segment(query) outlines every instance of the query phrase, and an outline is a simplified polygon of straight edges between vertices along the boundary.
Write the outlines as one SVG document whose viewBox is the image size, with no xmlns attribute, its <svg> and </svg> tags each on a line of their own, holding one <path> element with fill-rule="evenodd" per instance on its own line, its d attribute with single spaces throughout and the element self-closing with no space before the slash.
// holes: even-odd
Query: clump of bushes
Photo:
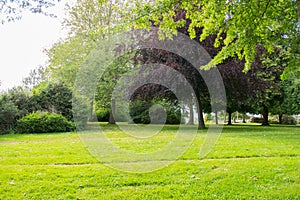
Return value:
<svg viewBox="0 0 300 200">
<path fill-rule="evenodd" d="M 17 125 L 16 130 L 17 133 L 41 133 L 62 132 L 66 132 L 73 131 L 75 130 L 75 126 L 73 122 L 69 121 L 63 116 L 60 114 L 51 113 L 47 112 L 37 112 L 25 116 L 17 121 Z"/>
<path fill-rule="evenodd" d="M 270 116 L 270 121 L 269 119 L 270 123 L 275 124 L 281 124 L 292 125 L 296 125 L 297 123 L 296 119 L 292 116 L 288 115 L 282 115 L 281 121 L 279 120 L 279 116 L 277 115 L 273 115 L 275 116 Z"/>
<path fill-rule="evenodd" d="M 296 120 L 293 116 L 287 115 L 283 115 L 282 118 L 282 124 L 295 125 L 297 124 Z"/>
</svg>

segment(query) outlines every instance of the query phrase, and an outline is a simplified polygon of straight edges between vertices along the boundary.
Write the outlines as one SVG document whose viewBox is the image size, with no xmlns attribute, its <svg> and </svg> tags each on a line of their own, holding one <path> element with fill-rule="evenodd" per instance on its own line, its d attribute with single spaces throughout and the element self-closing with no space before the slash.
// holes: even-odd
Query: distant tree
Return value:
<svg viewBox="0 0 300 200">
<path fill-rule="evenodd" d="M 18 118 L 20 118 L 32 112 L 34 109 L 33 105 L 34 103 L 31 98 L 31 96 L 30 91 L 20 86 L 19 86 L 8 90 L 7 92 L 3 94 L 3 100 L 8 101 L 6 102 L 11 102 L 17 107 L 18 111 Z"/>
<path fill-rule="evenodd" d="M 231 59 L 220 65 L 218 65 L 218 69 L 220 72 L 222 77 L 226 92 L 227 101 L 228 123 L 226 124 L 231 125 L 232 125 L 232 114 L 236 111 L 245 112 L 251 110 L 247 110 L 247 104 L 249 100 L 250 96 L 250 94 L 254 92 L 252 88 L 250 88 L 250 85 L 247 76 L 247 74 L 243 72 L 244 64 L 244 62 L 239 60 Z"/>
<path fill-rule="evenodd" d="M 97 45 L 100 42 L 109 35 L 114 33 L 116 25 L 123 15 L 124 9 L 131 5 L 129 1 L 128 2 L 119 0 L 115 1 L 103 0 L 77 0 L 74 6 L 67 8 L 68 16 L 62 24 L 70 30 L 69 37 L 65 40 L 57 43 L 49 50 L 47 52 L 50 62 L 48 68 L 51 74 L 52 80 L 56 80 L 64 82 L 67 85 L 72 88 L 76 79 L 76 75 L 78 70 L 89 54 Z M 99 77 L 99 84 L 95 96 L 97 102 L 95 104 L 94 99 L 90 99 L 91 115 L 93 112 L 94 105 L 101 106 L 105 108 L 111 107 L 111 103 L 112 101 L 110 92 L 112 91 L 118 76 L 117 71 L 110 70 L 112 72 L 107 72 L 105 76 Z M 112 112 L 110 118 L 112 120 Z"/>
<path fill-rule="evenodd" d="M 299 80 L 291 77 L 291 78 L 284 80 L 280 82 L 280 87 L 282 91 L 282 100 L 277 104 L 272 106 L 270 110 L 271 114 L 278 114 L 279 124 L 283 123 L 282 122 L 283 116 L 284 114 L 289 115 L 300 114 L 300 84 Z"/>
<path fill-rule="evenodd" d="M 163 64 L 179 72 L 178 75 L 184 75 L 172 77 L 166 71 L 166 74 L 161 74 L 160 70 L 152 72 L 149 76 L 156 77 L 157 80 L 164 79 L 164 77 L 168 77 L 168 79 L 181 94 L 186 93 L 185 88 L 182 84 L 184 83 L 183 76 L 187 81 L 191 85 L 195 92 L 195 98 L 197 103 L 198 123 L 198 128 L 201 129 L 205 128 L 205 125 L 203 117 L 203 110 L 204 108 L 202 104 L 209 104 L 209 96 L 207 87 L 199 71 L 195 68 L 187 61 L 183 58 L 173 53 L 158 49 L 144 49 L 137 52 L 134 59 L 139 63 L 147 64 L 154 63 Z M 156 87 L 155 94 L 161 94 L 163 93 L 168 94 L 169 90 L 167 90 L 163 87 Z M 192 94 L 186 94 L 186 101 L 190 102 L 193 98 Z M 152 85 L 148 85 L 145 89 L 147 91 L 147 89 L 151 91 Z M 144 96 L 149 94 L 149 92 L 142 92 Z M 145 70 L 142 67 L 141 70 Z M 190 111 L 191 114 L 193 111 Z M 143 78 L 143 76 L 140 77 Z"/>
<path fill-rule="evenodd" d="M 13 132 L 16 124 L 17 120 L 32 112 L 34 108 L 34 103 L 31 98 L 30 92 L 27 90 L 21 87 L 15 87 L 7 91 L 0 94 L 0 132 L 5 133 Z"/>
<path fill-rule="evenodd" d="M 42 66 L 39 66 L 38 68 L 31 70 L 28 77 L 26 77 L 22 80 L 24 87 L 28 89 L 32 89 L 35 85 L 36 86 L 42 82 L 46 81 L 48 77 L 47 76 L 46 72 L 46 68 Z"/>
<path fill-rule="evenodd" d="M 49 13 L 46 8 L 52 7 L 61 0 L 1 0 L 0 3 L 0 23 L 4 24 L 5 23 L 17 20 L 21 18 L 23 13 L 23 12 L 28 11 L 32 13 L 39 13 L 52 17 L 56 17 L 53 13 Z"/>
<path fill-rule="evenodd" d="M 17 106 L 11 101 L 7 99 L 2 95 L 0 95 L 0 134 L 2 134 L 9 133 L 13 131 L 17 120 L 19 115 Z"/>
<path fill-rule="evenodd" d="M 268 121 L 268 117 L 270 110 L 273 106 L 278 106 L 282 103 L 284 95 L 282 90 L 280 86 L 281 81 L 280 76 L 287 65 L 288 61 L 288 55 L 285 51 L 280 49 L 275 49 L 274 53 L 268 53 L 262 46 L 258 45 L 257 50 L 256 60 L 252 64 L 251 70 L 248 73 L 252 90 L 256 92 L 251 93 L 251 97 L 257 105 L 257 111 L 263 115 L 263 121 L 262 125 L 269 125 Z"/>
<path fill-rule="evenodd" d="M 42 83 L 33 89 L 33 98 L 36 103 L 38 106 L 35 110 L 47 111 L 53 113 L 61 114 L 69 120 L 73 120 L 72 103 L 72 90 L 67 87 L 64 83 L 48 82 L 42 82 Z"/>
</svg>

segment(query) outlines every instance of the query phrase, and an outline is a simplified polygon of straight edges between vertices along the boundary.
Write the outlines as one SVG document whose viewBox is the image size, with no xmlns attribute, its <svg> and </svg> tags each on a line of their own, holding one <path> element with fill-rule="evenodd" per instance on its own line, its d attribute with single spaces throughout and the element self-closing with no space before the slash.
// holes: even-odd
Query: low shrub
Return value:
<svg viewBox="0 0 300 200">
<path fill-rule="evenodd" d="M 108 122 L 109 120 L 110 110 L 106 108 L 98 108 L 95 113 L 96 113 L 97 118 L 99 122 Z"/>
<path fill-rule="evenodd" d="M 26 116 L 17 121 L 17 125 L 16 132 L 19 133 L 42 133 L 61 132 L 65 132 L 74 131 L 75 129 L 74 123 L 69 121 L 63 116 L 60 114 L 51 113 L 47 112 L 36 112 L 38 113 L 33 113 Z"/>
<path fill-rule="evenodd" d="M 293 116 L 287 115 L 282 115 L 281 124 L 291 125 L 295 125 L 297 124 L 296 120 Z M 274 124 L 278 124 L 280 123 L 279 121 L 279 117 L 278 115 L 274 115 L 269 118 L 270 123 Z"/>
</svg>

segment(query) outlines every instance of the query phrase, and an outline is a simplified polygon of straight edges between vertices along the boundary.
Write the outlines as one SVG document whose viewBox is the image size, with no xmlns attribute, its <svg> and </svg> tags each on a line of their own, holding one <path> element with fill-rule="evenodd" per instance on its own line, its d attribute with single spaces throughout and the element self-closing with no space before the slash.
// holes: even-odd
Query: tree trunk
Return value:
<svg viewBox="0 0 300 200">
<path fill-rule="evenodd" d="M 268 119 L 268 107 L 267 106 L 263 106 L 263 111 L 262 116 L 263 114 L 263 119 L 262 126 L 269 126 Z"/>
<path fill-rule="evenodd" d="M 194 125 L 194 114 L 193 105 L 192 101 L 191 101 L 188 106 L 189 106 L 189 112 L 190 110 L 188 125 Z"/>
<path fill-rule="evenodd" d="M 246 123 L 245 117 L 245 113 L 243 113 L 242 116 L 242 122 L 245 123 Z"/>
<path fill-rule="evenodd" d="M 109 124 L 116 124 L 115 117 L 114 119 L 115 109 L 115 101 L 113 98 L 111 104 L 111 109 L 109 117 Z"/>
<path fill-rule="evenodd" d="M 94 114 L 93 116 L 94 106 L 94 100 L 92 100 L 90 104 L 91 108 L 90 109 L 89 117 L 88 121 L 91 122 L 95 119 L 93 119 Z"/>
<path fill-rule="evenodd" d="M 224 111 L 224 125 L 226 122 L 226 115 L 227 115 L 226 111 Z"/>
<path fill-rule="evenodd" d="M 300 27 L 300 0 L 297 0 L 297 4 L 298 16 L 298 21 Z"/>
<path fill-rule="evenodd" d="M 215 122 L 217 126 L 218 124 L 218 112 L 216 110 L 215 115 Z"/>
<path fill-rule="evenodd" d="M 232 112 L 230 111 L 228 111 L 228 121 L 227 125 L 232 125 L 231 119 L 232 117 Z"/>
<path fill-rule="evenodd" d="M 281 114 L 279 114 L 279 124 L 282 124 L 282 119 L 283 115 Z"/>
<path fill-rule="evenodd" d="M 198 107 L 197 105 L 198 111 L 198 129 L 205 129 L 205 125 L 203 116 L 202 107 L 200 99 L 200 96 L 198 95 L 196 95 L 197 102 L 198 104 L 197 103 Z"/>
</svg>

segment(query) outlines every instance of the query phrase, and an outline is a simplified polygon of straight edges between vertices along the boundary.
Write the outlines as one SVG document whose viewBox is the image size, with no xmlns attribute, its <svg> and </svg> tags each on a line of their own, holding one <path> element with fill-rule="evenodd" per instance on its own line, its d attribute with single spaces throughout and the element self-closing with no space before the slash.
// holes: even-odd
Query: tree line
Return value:
<svg viewBox="0 0 300 200">
<path fill-rule="evenodd" d="M 67 8 L 68 16 L 64 22 L 64 26 L 70 30 L 67 38 L 56 43 L 46 51 L 49 58 L 49 65 L 44 68 L 32 72 L 29 77 L 25 79 L 25 88 L 14 88 L 1 95 L 1 126 L 8 130 L 17 126 L 17 121 L 27 115 L 41 111 L 61 114 L 68 121 L 74 121 L 72 107 L 72 93 L 78 70 L 89 54 L 100 42 L 108 36 L 126 30 L 157 27 L 160 39 L 170 38 L 179 31 L 202 45 L 212 58 L 211 62 L 200 70 L 207 70 L 216 65 L 222 76 L 227 96 L 227 102 L 228 124 L 231 125 L 231 114 L 236 111 L 242 113 L 259 113 L 263 115 L 263 125 L 268 125 L 268 119 L 269 113 L 278 114 L 281 122 L 283 114 L 300 114 L 299 91 L 300 87 L 299 76 L 299 14 L 300 6 L 299 1 L 282 1 L 278 5 L 271 1 L 247 2 L 249 1 L 177 1 L 141 1 L 77 0 L 75 6 Z M 158 63 L 167 65 L 183 74 L 196 92 L 187 106 L 192 114 L 194 100 L 198 103 L 196 107 L 198 115 L 198 128 L 205 128 L 203 113 L 218 112 L 218 110 L 212 110 L 212 104 L 219 104 L 222 109 L 222 102 L 211 102 L 205 83 L 199 73 L 195 72 L 188 62 L 177 55 L 158 49 L 141 49 L 114 60 L 109 69 L 98 81 L 94 99 L 89 99 L 87 103 L 91 109 L 89 113 L 96 113 L 99 120 L 107 120 L 112 124 L 119 120 L 127 121 L 129 117 L 125 114 L 117 120 L 112 117 L 114 107 L 111 94 L 119 78 L 125 73 L 145 63 Z M 130 99 L 132 103 L 130 109 L 135 122 L 149 123 L 149 107 L 158 102 L 168 107 L 167 114 L 173 113 L 173 122 L 181 123 L 178 110 L 183 109 L 170 90 L 155 84 L 147 84 L 137 90 Z M 95 120 L 93 116 L 83 116 L 84 120 Z M 191 113 L 189 123 L 193 122 Z M 283 12 L 287 15 L 279 14 Z"/>
</svg>

